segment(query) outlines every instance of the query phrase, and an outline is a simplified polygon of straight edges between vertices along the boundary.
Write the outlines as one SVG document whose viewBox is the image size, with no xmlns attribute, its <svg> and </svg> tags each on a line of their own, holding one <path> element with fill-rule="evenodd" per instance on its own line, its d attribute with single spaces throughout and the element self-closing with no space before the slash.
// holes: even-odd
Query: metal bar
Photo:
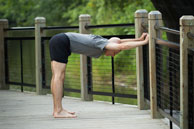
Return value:
<svg viewBox="0 0 194 129">
<path fill-rule="evenodd" d="M 20 40 L 20 59 L 21 63 L 20 61 L 21 65 L 21 92 L 23 92 L 23 53 L 22 40 Z"/>
<path fill-rule="evenodd" d="M 7 84 L 9 84 L 21 86 L 21 85 L 25 86 L 34 87 L 35 89 L 35 84 L 31 84 L 25 83 L 22 84 L 21 82 L 14 82 L 8 81 Z"/>
<path fill-rule="evenodd" d="M 35 40 L 35 37 L 5 37 L 5 40 Z"/>
<path fill-rule="evenodd" d="M 137 95 L 127 94 L 113 93 L 115 94 L 106 92 L 90 91 L 92 92 L 89 92 L 89 94 L 97 95 L 110 96 L 116 97 L 129 98 L 137 99 Z"/>
<path fill-rule="evenodd" d="M 115 83 L 115 79 L 114 76 L 115 78 L 114 71 L 114 57 L 111 57 L 112 71 L 112 93 L 115 94 L 115 84 L 114 81 Z M 115 102 L 114 96 L 112 96 L 112 104 L 116 103 Z"/>
<path fill-rule="evenodd" d="M 47 37 L 42 37 L 43 40 L 49 40 L 53 37 L 51 36 Z"/>
<path fill-rule="evenodd" d="M 160 50 L 161 47 L 156 45 L 156 47 L 159 47 L 159 49 L 156 49 L 156 67 L 160 68 L 158 69 L 156 69 L 156 74 L 157 80 L 156 79 L 157 85 L 157 89 L 160 87 L 158 86 L 161 86 L 160 80 L 159 82 L 158 79 L 159 81 L 161 77 L 160 76 L 159 74 L 158 76 L 158 71 L 162 68 L 161 64 L 158 62 L 162 62 L 163 60 L 163 59 L 160 54 L 161 52 L 161 48 Z M 158 90 L 157 91 L 157 105 L 160 106 L 162 105 L 161 96 L 161 90 Z M 161 58 L 161 60 L 158 59 Z"/>
<path fill-rule="evenodd" d="M 163 109 L 158 108 L 158 110 L 162 116 L 166 117 L 167 118 L 177 125 L 178 126 L 180 127 L 180 123 L 175 119 L 167 113 L 162 110 Z"/>
<path fill-rule="evenodd" d="M 173 129 L 173 125 L 171 120 L 169 120 L 170 124 L 170 129 Z"/>
<path fill-rule="evenodd" d="M 8 66 L 9 68 L 8 63 L 8 53 L 7 44 L 7 40 L 5 40 L 4 44 L 4 48 L 5 62 L 5 82 L 7 83 L 9 80 L 9 71 Z"/>
<path fill-rule="evenodd" d="M 45 48 L 44 41 L 41 37 L 41 53 L 42 59 L 41 57 L 42 61 L 42 83 L 43 89 L 46 85 L 46 75 L 45 71 L 46 73 L 45 66 Z"/>
<path fill-rule="evenodd" d="M 66 91 L 69 92 L 81 93 L 81 90 L 77 89 L 68 88 L 64 88 L 65 93 Z M 43 88 L 47 89 L 50 89 L 50 85 L 47 85 Z"/>
<path fill-rule="evenodd" d="M 157 30 L 161 30 L 172 34 L 179 35 L 180 35 L 180 31 L 172 29 L 165 27 L 159 26 L 155 26 L 156 31 Z"/>
<path fill-rule="evenodd" d="M 174 117 L 173 116 L 173 78 L 174 80 L 172 72 L 170 72 L 169 73 L 170 78 L 169 76 L 170 79 L 169 84 L 169 90 L 170 90 L 169 95 L 170 97 L 169 96 L 170 106 L 170 116 Z M 172 59 L 173 58 L 169 58 L 169 66 L 173 66 Z M 172 126 L 172 122 L 170 119 L 170 129 L 174 128 Z M 169 57 L 172 57 L 173 56 L 171 52 L 169 52 Z M 168 67 L 169 69 L 169 71 L 172 71 L 172 67 Z M 171 51 L 170 48 L 169 51 Z"/>
<path fill-rule="evenodd" d="M 109 39 L 109 38 L 116 37 L 123 39 L 130 38 L 135 38 L 135 35 L 102 35 L 102 37 Z M 53 37 L 41 37 L 45 40 L 49 40 Z"/>
<path fill-rule="evenodd" d="M 48 26 L 44 27 L 41 27 L 41 29 L 46 30 L 61 30 L 62 29 L 63 30 L 67 29 L 67 30 L 71 29 L 72 30 L 78 30 L 79 28 L 79 26 Z"/>
<path fill-rule="evenodd" d="M 144 97 L 149 100 L 150 100 L 149 89 L 150 91 L 149 84 L 149 62 L 148 64 L 149 60 L 149 52 L 148 48 L 149 50 L 148 46 L 149 47 L 148 45 L 141 46 L 143 47 L 143 73 L 144 81 L 143 79 L 144 87 Z"/>
<path fill-rule="evenodd" d="M 180 47 L 180 45 L 174 42 L 164 40 L 157 38 L 156 39 L 156 43 L 162 45 L 170 47 L 168 48 L 172 48 L 179 49 Z"/>
<path fill-rule="evenodd" d="M 100 28 L 110 28 L 121 27 L 125 27 L 134 26 L 134 23 L 129 23 L 125 24 L 109 24 L 95 25 L 86 25 L 85 28 L 87 29 Z"/>
<path fill-rule="evenodd" d="M 188 100 L 189 104 L 187 105 L 189 105 L 188 110 L 189 114 L 188 117 L 189 125 L 189 129 L 193 129 L 194 122 L 193 115 L 193 108 L 194 110 L 193 105 L 193 95 L 194 95 L 193 91 L 194 85 L 193 81 L 194 69 L 193 65 L 194 63 L 194 53 L 190 54 L 189 52 L 188 59 L 188 87 L 189 85 L 188 89 L 189 87 L 188 93 L 188 97 L 189 95 Z"/>
<path fill-rule="evenodd" d="M 92 66 L 91 62 L 92 64 L 91 59 L 90 57 L 87 57 L 87 72 L 88 76 L 87 74 L 88 80 L 88 92 L 91 91 L 92 91 Z"/>
<path fill-rule="evenodd" d="M 73 92 L 77 93 L 81 93 L 81 90 L 77 89 L 65 88 L 64 87 L 64 91 Z"/>
<path fill-rule="evenodd" d="M 3 30 L 6 31 L 10 31 L 23 30 L 35 30 L 35 27 L 11 27 Z"/>
</svg>

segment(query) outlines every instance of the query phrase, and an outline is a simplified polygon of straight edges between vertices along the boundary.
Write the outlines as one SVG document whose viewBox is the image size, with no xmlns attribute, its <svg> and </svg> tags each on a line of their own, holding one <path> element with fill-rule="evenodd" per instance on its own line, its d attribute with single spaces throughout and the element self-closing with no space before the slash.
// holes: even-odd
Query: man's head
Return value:
<svg viewBox="0 0 194 129">
<path fill-rule="evenodd" d="M 105 55 L 108 56 L 112 56 L 113 57 L 121 51 L 119 50 L 107 50 L 107 48 L 105 51 Z M 113 37 L 109 39 L 108 42 L 113 43 L 115 43 L 120 44 L 121 42 L 120 38 L 114 37 Z"/>
<path fill-rule="evenodd" d="M 107 41 L 120 44 L 121 43 L 121 39 L 117 37 L 113 37 L 111 38 Z"/>
</svg>

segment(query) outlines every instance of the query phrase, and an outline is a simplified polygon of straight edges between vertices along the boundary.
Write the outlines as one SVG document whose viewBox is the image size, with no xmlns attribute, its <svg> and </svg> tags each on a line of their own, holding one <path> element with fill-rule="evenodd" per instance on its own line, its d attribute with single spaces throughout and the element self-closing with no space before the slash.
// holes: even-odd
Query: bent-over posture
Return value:
<svg viewBox="0 0 194 129">
<path fill-rule="evenodd" d="M 50 49 L 51 63 L 52 75 L 51 86 L 51 90 L 53 97 L 53 105 L 54 107 L 53 112 L 53 116 L 56 118 L 74 118 L 76 117 L 75 112 L 70 112 L 64 109 L 63 109 L 62 105 L 63 87 L 65 76 L 65 72 L 66 66 L 68 62 L 68 58 L 71 54 L 71 52 L 80 54 L 84 54 L 84 55 L 97 58 L 104 54 L 107 56 L 114 56 L 120 52 L 122 50 L 126 50 L 140 46 L 148 43 L 148 34 L 144 33 L 143 33 L 141 37 L 136 39 L 120 39 L 116 37 L 115 37 L 108 39 L 96 35 L 86 34 L 73 33 L 69 32 L 70 33 L 61 33 L 56 35 L 51 38 L 49 47 Z"/>
</svg>

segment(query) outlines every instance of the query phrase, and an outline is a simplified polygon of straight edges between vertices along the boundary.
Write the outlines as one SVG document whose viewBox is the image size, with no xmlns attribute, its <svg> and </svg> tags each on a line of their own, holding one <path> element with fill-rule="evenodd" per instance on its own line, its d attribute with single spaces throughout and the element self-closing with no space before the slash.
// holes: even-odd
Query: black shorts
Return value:
<svg viewBox="0 0 194 129">
<path fill-rule="evenodd" d="M 53 60 L 58 62 L 67 64 L 68 60 L 68 56 L 70 56 L 71 55 L 70 44 L 69 38 L 63 33 L 59 33 L 61 34 L 54 35 L 50 40 L 49 46 L 50 52 L 51 61 L 53 61 Z"/>
</svg>

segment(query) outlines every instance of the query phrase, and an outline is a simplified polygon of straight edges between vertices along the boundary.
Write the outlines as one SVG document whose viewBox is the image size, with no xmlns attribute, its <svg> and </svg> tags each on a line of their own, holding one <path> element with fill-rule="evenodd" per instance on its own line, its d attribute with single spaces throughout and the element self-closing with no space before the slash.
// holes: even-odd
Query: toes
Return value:
<svg viewBox="0 0 194 129">
<path fill-rule="evenodd" d="M 74 115 L 54 115 L 54 118 L 76 118 L 78 116 Z"/>
<path fill-rule="evenodd" d="M 70 114 L 74 115 L 76 113 L 74 112 L 67 112 Z"/>
</svg>

